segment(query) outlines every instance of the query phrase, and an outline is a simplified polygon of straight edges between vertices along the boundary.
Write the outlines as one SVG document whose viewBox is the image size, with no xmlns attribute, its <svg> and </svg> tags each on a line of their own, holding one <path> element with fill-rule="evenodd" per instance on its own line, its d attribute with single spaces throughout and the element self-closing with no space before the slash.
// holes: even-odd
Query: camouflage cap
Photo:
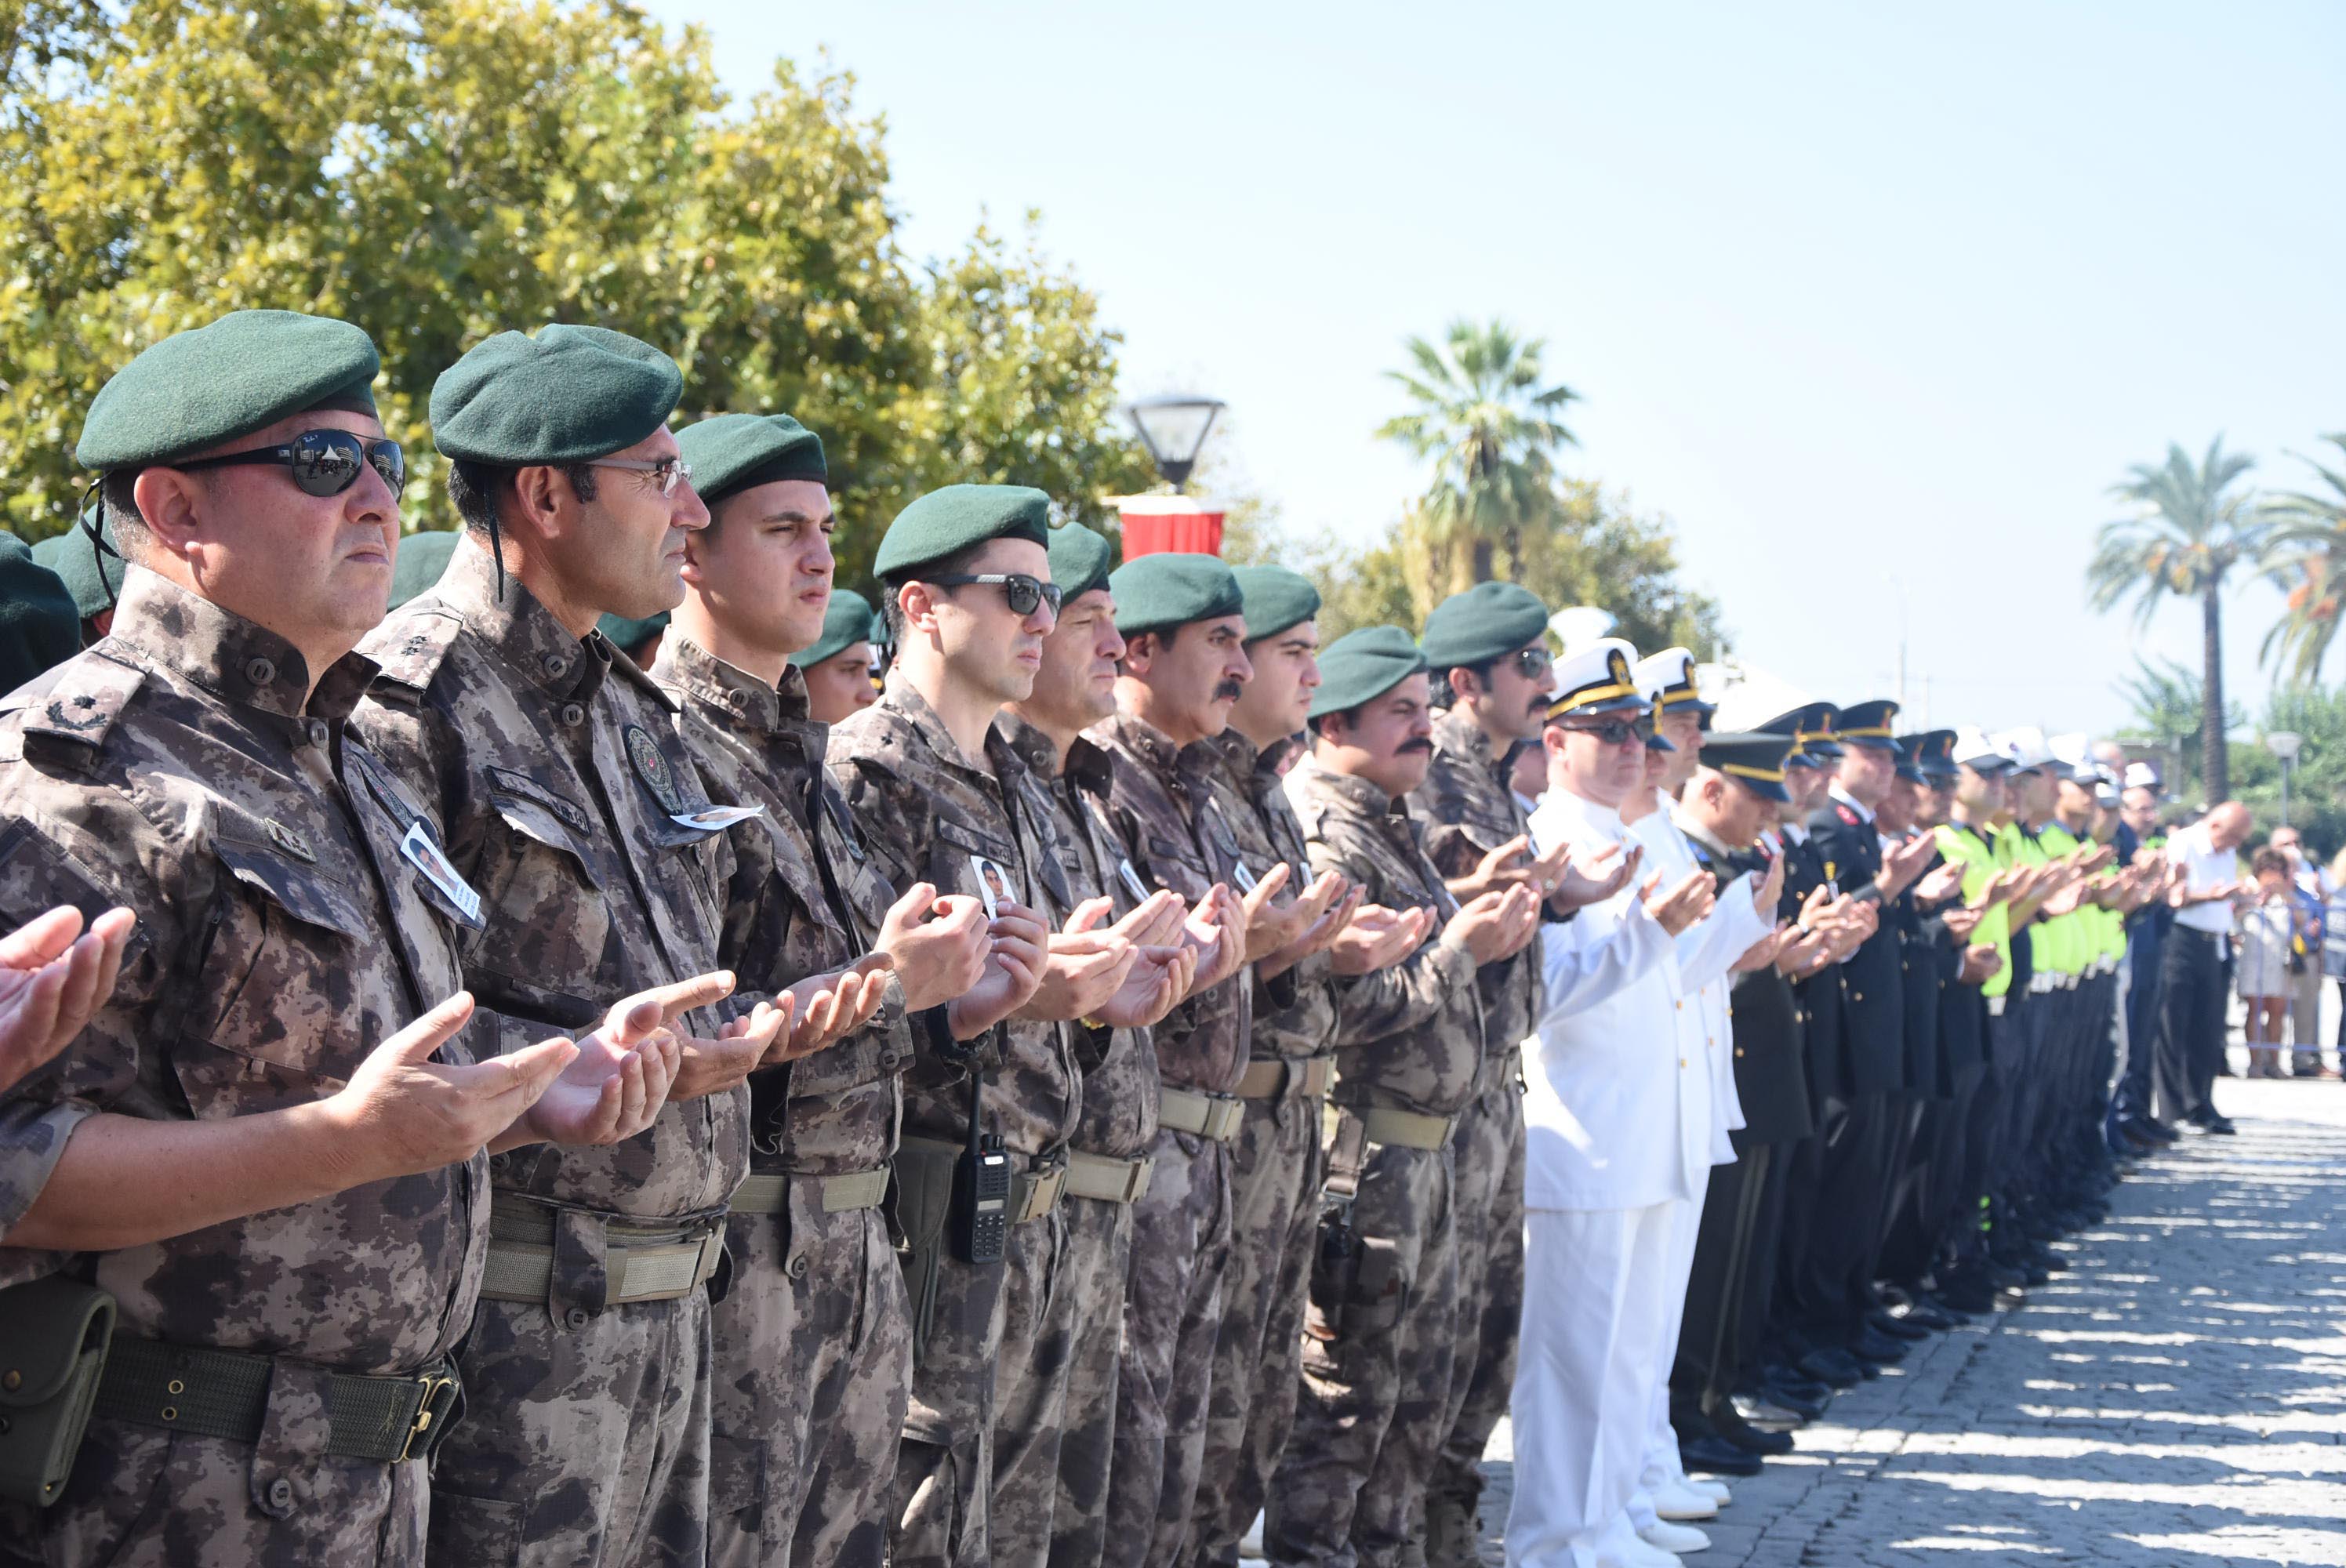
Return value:
<svg viewBox="0 0 2346 1568">
<path fill-rule="evenodd" d="M 1532 644 L 1543 642 L 1548 628 L 1549 610 L 1535 595 L 1516 584 L 1493 581 L 1478 584 L 1444 600 L 1427 616 L 1420 643 L 1431 667 L 1437 670 L 1484 665 Z"/>
<path fill-rule="evenodd" d="M 556 324 L 543 327 L 535 337 L 508 330 L 479 343 L 437 377 L 428 408 L 435 445 L 448 458 L 505 466 L 586 462 L 630 447 L 661 428 L 681 395 L 683 373 L 668 355 L 627 334 L 596 327 Z"/>
<path fill-rule="evenodd" d="M 1114 548 L 1104 535 L 1080 524 L 1070 524 L 1052 531 L 1047 547 L 1052 580 L 1062 591 L 1062 604 L 1071 603 L 1082 595 L 1107 585 L 1114 562 Z"/>
<path fill-rule="evenodd" d="M 693 484 L 705 504 L 713 508 L 729 496 L 766 484 L 787 481 L 827 482 L 827 467 L 821 438 L 787 414 L 728 413 L 698 422 L 677 432 L 677 439 L 684 460 L 693 468 Z"/>
<path fill-rule="evenodd" d="M 998 538 L 1023 539 L 1039 545 L 1047 545 L 1049 503 L 1046 494 L 1032 487 L 997 484 L 954 484 L 932 491 L 913 501 L 892 523 L 881 541 L 873 565 L 874 575 L 882 579 L 911 575 L 920 567 Z"/>
<path fill-rule="evenodd" d="M 113 607 L 122 585 L 125 564 L 120 555 L 113 553 L 117 543 L 110 517 L 101 522 L 97 530 L 107 548 L 100 551 L 79 522 L 66 533 L 41 541 L 31 546 L 32 558 L 61 578 L 83 619 L 93 617 Z"/>
<path fill-rule="evenodd" d="M 820 639 L 809 647 L 792 656 L 790 662 L 803 669 L 811 667 L 834 657 L 859 642 L 879 643 L 881 636 L 876 616 L 868 602 L 852 591 L 834 588 L 830 596 Z"/>
<path fill-rule="evenodd" d="M 423 531 L 406 535 L 400 541 L 388 607 L 394 609 L 431 589 L 438 582 L 461 535 L 456 530 Z"/>
<path fill-rule="evenodd" d="M 1241 593 L 1242 611 L 1248 625 L 1247 641 L 1250 644 L 1281 633 L 1318 615 L 1322 602 L 1320 593 L 1308 578 L 1286 567 L 1271 565 L 1236 566 L 1231 569 Z"/>
<path fill-rule="evenodd" d="M 56 575 L 35 561 L 31 549 L 11 534 L 0 533 L 0 692 L 8 692 L 81 651 L 81 616 L 66 586 Z"/>
<path fill-rule="evenodd" d="M 363 330 L 340 320 L 274 310 L 234 311 L 203 327 L 174 334 L 148 347 L 114 374 L 93 400 L 75 453 L 84 470 L 101 472 L 157 465 L 217 446 L 298 413 L 326 408 L 372 416 L 376 412 L 370 389 L 381 367 L 376 347 Z"/>
<path fill-rule="evenodd" d="M 1415 642 L 1399 626 L 1381 626 L 1361 628 L 1345 635 L 1320 653 L 1318 660 L 1322 679 L 1311 702 L 1307 716 L 1312 718 L 1355 708 L 1383 695 L 1410 676 L 1429 670 L 1428 661 Z"/>
<path fill-rule="evenodd" d="M 1126 637 L 1243 613 L 1243 596 L 1229 566 L 1218 556 L 1204 554 L 1168 552 L 1147 555 L 1125 563 L 1111 574 L 1108 584 L 1117 600 L 1116 629 Z"/>
</svg>

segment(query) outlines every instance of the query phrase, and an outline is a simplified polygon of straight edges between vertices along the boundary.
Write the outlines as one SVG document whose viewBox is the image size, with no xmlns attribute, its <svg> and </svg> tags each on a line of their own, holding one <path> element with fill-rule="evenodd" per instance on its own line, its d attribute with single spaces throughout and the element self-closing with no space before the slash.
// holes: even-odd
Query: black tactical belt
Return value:
<svg viewBox="0 0 2346 1568">
<path fill-rule="evenodd" d="M 112 1344 L 97 1398 L 96 1416 L 248 1443 L 257 1442 L 265 1425 L 273 1357 L 117 1337 Z M 428 1456 L 454 1426 L 462 1391 L 453 1362 L 444 1362 L 428 1372 L 407 1377 L 332 1376 L 325 1399 L 331 1424 L 327 1452 L 389 1464 Z"/>
</svg>

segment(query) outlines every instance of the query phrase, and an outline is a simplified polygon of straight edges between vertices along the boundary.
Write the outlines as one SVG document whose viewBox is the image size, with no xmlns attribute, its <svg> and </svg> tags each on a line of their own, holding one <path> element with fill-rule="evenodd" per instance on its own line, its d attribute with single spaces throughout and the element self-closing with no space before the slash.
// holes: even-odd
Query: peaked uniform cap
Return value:
<svg viewBox="0 0 2346 1568">
<path fill-rule="evenodd" d="M 913 575 L 919 568 L 998 538 L 1021 539 L 1040 545 L 1048 545 L 1049 497 L 1041 490 L 1024 486 L 994 484 L 953 484 L 931 491 L 914 500 L 890 524 L 875 556 L 873 574 L 882 579 Z"/>
<path fill-rule="evenodd" d="M 1934 783 L 1952 780 L 1957 772 L 1951 754 L 1956 733 L 1949 728 L 1912 733 L 1896 738 L 1901 749 L 1916 769 L 1923 781 Z"/>
<path fill-rule="evenodd" d="M 436 449 L 451 459 L 505 466 L 588 462 L 638 443 L 664 426 L 682 393 L 682 372 L 668 355 L 627 334 L 592 326 L 552 324 L 531 335 L 508 330 L 478 343 L 437 378 L 428 410 Z"/>
<path fill-rule="evenodd" d="M 1566 657 L 1555 666 L 1556 691 L 1547 707 L 1546 718 L 1551 721 L 1570 716 L 1633 710 L 1641 714 L 1649 708 L 1635 677 L 1636 647 L 1622 638 L 1601 638 Z"/>
<path fill-rule="evenodd" d="M 2038 770 L 2056 759 L 2040 727 L 2029 726 L 2001 732 L 1992 738 L 2012 768 L 2019 771 Z"/>
<path fill-rule="evenodd" d="M 828 604 L 819 641 L 791 657 L 790 662 L 803 669 L 817 666 L 860 642 L 879 643 L 880 639 L 875 615 L 868 602 L 852 591 L 833 588 Z"/>
<path fill-rule="evenodd" d="M 1114 565 L 1114 548 L 1104 535 L 1081 524 L 1071 523 L 1052 531 L 1046 548 L 1053 583 L 1061 589 L 1063 606 L 1085 594 L 1107 585 Z"/>
<path fill-rule="evenodd" d="M 1218 556 L 1203 554 L 1169 552 L 1147 555 L 1125 563 L 1112 573 L 1108 583 L 1117 602 L 1116 629 L 1127 638 L 1205 620 L 1243 615 L 1243 596 L 1231 568 Z"/>
<path fill-rule="evenodd" d="M 1417 644 L 1400 626 L 1382 626 L 1359 628 L 1339 638 L 1317 656 L 1323 681 L 1311 698 L 1307 716 L 1311 718 L 1354 709 L 1385 694 L 1411 676 L 1427 671 L 1430 666 Z"/>
<path fill-rule="evenodd" d="M 1273 565 L 1234 566 L 1231 571 L 1239 586 L 1250 644 L 1275 636 L 1317 616 L 1323 604 L 1320 593 L 1308 578 L 1288 568 Z"/>
<path fill-rule="evenodd" d="M 394 609 L 431 589 L 441 577 L 461 535 L 455 529 L 413 533 L 400 539 L 388 607 Z"/>
<path fill-rule="evenodd" d="M 371 416 L 376 412 L 370 388 L 381 368 L 378 351 L 364 330 L 343 321 L 282 311 L 244 311 L 164 339 L 142 351 L 108 379 L 91 403 L 76 452 L 77 464 L 91 472 L 140 469 L 204 452 L 298 413 L 326 408 Z"/>
<path fill-rule="evenodd" d="M 787 414 L 728 413 L 699 421 L 676 433 L 682 458 L 693 469 L 692 484 L 705 504 L 711 507 L 736 494 L 770 483 L 798 480 L 827 484 L 827 467 L 821 438 Z"/>
<path fill-rule="evenodd" d="M 1954 732 L 1950 749 L 1950 759 L 1957 765 L 1983 774 L 2000 772 L 2011 767 L 2011 759 L 1995 740 L 1975 727 L 1961 727 Z"/>
<path fill-rule="evenodd" d="M 1834 738 L 1844 745 L 1853 745 L 1898 753 L 1899 748 L 1892 734 L 1892 725 L 1901 705 L 1891 699 L 1872 699 L 1839 708 L 1833 733 Z"/>
<path fill-rule="evenodd" d="M 97 532 L 107 546 L 103 551 L 94 545 L 86 527 L 78 523 L 65 534 L 42 540 L 31 546 L 32 558 L 61 578 L 81 617 L 87 620 L 112 608 L 120 591 L 126 563 L 115 551 L 116 539 L 110 517 L 100 522 Z"/>
<path fill-rule="evenodd" d="M 1757 732 L 1719 732 L 1704 737 L 1701 764 L 1725 774 L 1763 799 L 1780 804 L 1788 802 L 1790 797 L 1784 784 L 1785 766 L 1793 755 L 1797 741 L 1789 734 Z"/>
<path fill-rule="evenodd" d="M 1641 687 L 1655 694 L 1652 699 L 1657 708 L 1678 708 L 1706 715 L 1716 713 L 1716 706 L 1702 699 L 1695 681 L 1695 661 L 1689 649 L 1674 647 L 1647 657 L 1634 667 Z"/>
<path fill-rule="evenodd" d="M 1842 754 L 1841 747 L 1833 741 L 1833 724 L 1839 711 L 1829 702 L 1812 701 L 1749 725 L 1751 731 L 1792 736 L 1797 745 L 1790 765 L 1821 769 Z"/>
<path fill-rule="evenodd" d="M 36 561 L 31 549 L 11 534 L 0 532 L 0 692 L 9 691 L 81 652 L 81 616 L 71 596 L 58 575 Z"/>
<path fill-rule="evenodd" d="M 1483 582 L 1445 599 L 1427 616 L 1420 643 L 1433 670 L 1485 665 L 1516 650 L 1535 644 L 1545 645 L 1550 613 L 1547 606 L 1532 592 L 1512 582 Z"/>
<path fill-rule="evenodd" d="M 2134 762 L 2127 765 L 2123 775 L 2123 788 L 2147 788 L 2157 792 L 2162 786 L 2158 771 L 2147 762 Z"/>
</svg>

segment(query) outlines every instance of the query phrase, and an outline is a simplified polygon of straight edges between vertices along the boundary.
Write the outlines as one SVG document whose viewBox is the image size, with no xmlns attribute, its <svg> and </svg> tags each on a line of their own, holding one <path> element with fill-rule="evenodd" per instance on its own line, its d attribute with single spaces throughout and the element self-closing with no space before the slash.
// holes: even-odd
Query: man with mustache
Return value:
<svg viewBox="0 0 2346 1568">
<path fill-rule="evenodd" d="M 459 938 L 466 983 L 484 1002 L 538 1027 L 577 1028 L 596 1016 L 595 997 L 714 969 L 721 937 L 713 894 L 729 845 L 673 723 L 668 697 L 594 629 L 604 614 L 646 617 L 679 601 L 685 538 L 708 522 L 666 423 L 683 385 L 673 360 L 631 337 L 597 328 L 557 325 L 487 338 L 436 380 L 430 413 L 465 534 L 437 585 L 385 621 L 361 647 L 382 667 L 353 721 L 397 786 L 443 825 L 446 863 L 480 898 L 480 924 Z M 747 1074 L 767 1056 L 823 1043 L 784 1033 L 789 1012 L 763 1003 L 729 1020 L 703 1000 L 685 1020 L 678 1072 L 650 1134 L 606 1149 L 515 1151 L 493 1168 L 488 1272 L 461 1361 L 472 1413 L 437 1456 L 431 1552 L 455 1562 L 508 1558 L 522 1540 L 557 1554 L 679 1563 L 706 1559 L 709 1410 L 709 1281 L 722 1258 L 724 1206 L 746 1171 Z"/>
<path fill-rule="evenodd" d="M 1247 1067 L 1254 976 L 1242 973 L 1190 999 L 1154 1032 L 1161 1086 L 1150 1187 L 1136 1205 L 1117 1391 L 1117 1441 L 1109 1481 L 1107 1561 L 1164 1568 L 1181 1552 L 1199 1478 L 1215 1343 L 1222 1316 L 1221 1275 L 1230 1239 L 1229 1141 L 1239 1126 L 1239 1081 Z M 1229 566 L 1213 555 L 1165 552 L 1126 562 L 1108 579 L 1126 649 L 1116 692 L 1118 712 L 1090 733 L 1115 762 L 1110 819 L 1143 883 L 1198 901 L 1238 890 L 1245 908 L 1246 962 L 1291 967 L 1291 946 L 1306 952 L 1350 911 L 1333 909 L 1341 883 L 1331 878 L 1287 901 L 1278 898 L 1289 874 L 1284 865 L 1250 868 L 1208 779 L 1217 759 L 1212 747 L 1250 677 L 1241 595 Z"/>
<path fill-rule="evenodd" d="M 895 660 L 880 699 L 831 729 L 827 759 L 868 852 L 892 884 L 991 900 L 993 954 L 978 985 L 916 1019 L 918 1057 L 907 1074 L 893 1202 L 914 1337 L 912 1397 L 897 1451 L 889 1559 L 901 1566 L 1040 1561 L 1048 1547 L 1076 1325 L 1054 1284 L 1068 1242 L 1060 1206 L 1081 1108 L 1082 1066 L 1068 1021 L 1100 1015 L 1139 962 L 1135 943 L 1097 929 L 1064 873 L 1049 795 L 995 720 L 1005 706 L 1032 697 L 1061 601 L 1046 550 L 1050 501 L 1028 486 L 960 484 L 932 491 L 904 508 L 882 539 L 874 567 Z M 1007 1197 L 992 1196 L 1006 1165 Z"/>
<path fill-rule="evenodd" d="M 1538 895 L 1526 885 L 1487 890 L 1460 906 L 1423 850 L 1406 797 L 1423 782 L 1433 751 L 1427 661 L 1405 631 L 1382 626 L 1349 633 L 1319 659 L 1322 681 L 1308 709 L 1316 744 L 1285 780 L 1316 870 L 1337 872 L 1379 907 L 1423 911 L 1442 926 L 1399 965 L 1337 981 L 1338 1037 L 1351 1042 L 1339 1058 L 1318 1254 L 1311 1275 L 1298 1418 L 1270 1492 L 1265 1546 L 1279 1565 L 1343 1561 L 1382 1566 L 1406 1562 L 1423 1546 L 1424 1486 L 1453 1423 L 1448 1397 L 1459 1333 L 1450 1145 L 1458 1115 L 1491 1086 L 1478 970 L 1521 950 L 1537 930 Z"/>
<path fill-rule="evenodd" d="M 1295 1414 L 1305 1298 L 1323 1173 L 1322 1114 L 1337 1061 L 1335 978 L 1388 967 L 1413 952 L 1431 926 L 1427 913 L 1363 905 L 1350 888 L 1334 911 L 1352 910 L 1348 922 L 1324 921 L 1325 951 L 1291 950 L 1292 965 L 1256 964 L 1249 1064 L 1238 1085 L 1242 1124 L 1231 1145 L 1232 1237 L 1223 1278 L 1223 1313 L 1217 1340 L 1199 1486 L 1185 1561 L 1229 1567 L 1237 1562 L 1239 1543 L 1259 1512 Z M 1300 753 L 1308 703 L 1321 684 L 1316 623 L 1321 597 L 1308 579 L 1282 566 L 1260 565 L 1234 567 L 1248 629 L 1245 651 L 1253 670 L 1222 734 L 1209 742 L 1219 760 L 1208 785 L 1250 870 L 1286 865 L 1291 886 L 1304 886 L 1312 877 L 1303 833 L 1284 789 L 1283 774 Z"/>
</svg>

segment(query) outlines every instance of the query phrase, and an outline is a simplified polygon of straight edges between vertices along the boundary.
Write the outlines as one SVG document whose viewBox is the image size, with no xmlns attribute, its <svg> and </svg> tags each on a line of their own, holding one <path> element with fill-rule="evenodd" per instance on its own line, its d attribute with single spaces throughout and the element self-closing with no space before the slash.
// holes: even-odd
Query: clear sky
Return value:
<svg viewBox="0 0 2346 1568">
<path fill-rule="evenodd" d="M 1581 392 L 1566 465 L 1673 517 L 1693 581 L 1721 599 L 1734 652 L 1837 700 L 1891 694 L 1902 625 L 1911 705 L 1938 721 L 2108 728 L 2124 714 L 2111 686 L 2139 648 L 2197 661 L 2197 615 L 2165 609 L 2147 638 L 2084 609 L 2080 570 L 2125 466 L 2223 434 L 2278 488 L 2310 482 L 2295 458 L 2346 423 L 2346 221 L 2337 168 L 2346 139 L 2346 5 L 1979 5 L 1951 13 L 1874 5 L 1111 5 L 858 4 L 822 9 L 729 0 L 657 0 L 654 14 L 709 27 L 729 86 L 754 91 L 778 54 L 852 70 L 862 109 L 885 115 L 895 192 L 916 254 L 952 250 L 984 212 L 1004 226 L 1039 208 L 1046 249 L 1073 265 L 1125 336 L 1125 391 L 1206 390 L 1232 405 L 1231 462 L 1301 532 L 1331 526 L 1366 538 L 1397 515 L 1423 475 L 1371 433 L 1396 407 L 1401 341 L 1461 316 L 1499 316 L 1547 341 L 1547 372 Z M 2261 702 L 2256 648 L 2280 597 L 2254 584 L 2229 603 L 2233 690 Z"/>
</svg>

